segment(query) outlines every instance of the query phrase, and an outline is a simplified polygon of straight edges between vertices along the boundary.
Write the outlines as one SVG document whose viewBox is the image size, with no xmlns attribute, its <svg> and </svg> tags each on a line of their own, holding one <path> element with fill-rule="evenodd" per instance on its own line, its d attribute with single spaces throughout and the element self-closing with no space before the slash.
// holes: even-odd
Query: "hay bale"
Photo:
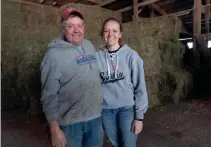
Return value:
<svg viewBox="0 0 211 147">
<path fill-rule="evenodd" d="M 160 55 L 155 52 L 159 50 L 155 47 L 157 47 L 159 42 L 152 37 L 147 37 L 142 39 L 137 37 L 132 36 L 132 37 L 125 39 L 125 41 L 132 49 L 136 50 L 144 61 L 145 73 L 147 76 L 151 76 L 156 75 L 160 73 L 160 69 L 162 68 L 162 64 L 161 62 Z M 128 31 L 127 33 L 129 33 Z"/>
<path fill-rule="evenodd" d="M 170 73 L 172 72 L 163 72 L 159 75 L 158 75 L 157 81 L 158 79 L 158 93 L 157 93 L 159 100 L 163 103 L 170 102 L 172 101 L 172 97 L 173 93 L 177 87 L 176 82 L 176 78 Z"/>
<path fill-rule="evenodd" d="M 164 16 L 148 18 L 142 18 L 138 21 L 125 23 L 123 26 L 124 26 L 124 32 L 129 32 L 129 34 L 140 39 L 142 39 L 148 37 L 155 37 L 161 39 L 159 40 L 164 40 L 173 42 L 178 40 L 179 36 L 179 32 L 181 27 L 181 22 L 179 18 L 177 16 L 173 15 L 166 15 Z M 127 33 L 123 33 L 128 35 L 126 37 L 129 35 Z"/>
<path fill-rule="evenodd" d="M 182 46 L 178 40 L 181 22 L 177 16 L 171 15 L 166 16 L 143 19 L 136 22 L 130 22 L 123 25 L 124 31 L 125 37 L 124 35 L 125 42 L 129 44 L 129 46 L 137 51 L 144 61 L 146 80 L 149 98 L 149 102 L 150 106 L 154 106 L 162 102 L 178 102 L 182 98 L 184 98 L 187 93 L 190 89 L 189 83 L 191 83 L 191 78 L 190 74 L 181 69 L 184 46 Z M 181 77 L 188 82 L 181 82 Z M 185 93 L 180 90 L 186 87 Z M 180 92 L 180 95 L 175 93 Z"/>
<path fill-rule="evenodd" d="M 36 113 L 39 108 L 40 90 L 40 73 L 39 69 L 40 63 L 46 50 L 46 47 L 49 42 L 60 35 L 60 19 L 59 14 L 55 8 L 44 6 L 19 3 L 14 1 L 4 1 L 3 3 L 2 16 L 2 42 L 2 75 L 14 81 L 18 87 L 22 90 L 23 95 L 29 97 L 30 108 L 32 113 Z M 150 107 L 157 105 L 166 100 L 177 102 L 179 98 L 184 96 L 188 88 L 187 83 L 182 81 L 180 78 L 187 79 L 183 81 L 189 81 L 189 74 L 188 74 L 180 68 L 181 62 L 181 52 L 182 48 L 178 42 L 179 32 L 181 23 L 176 16 L 164 16 L 146 19 L 136 22 L 127 23 L 123 25 L 125 42 L 127 43 L 140 54 L 144 61 L 146 80 Z M 90 39 L 94 44 L 98 48 L 104 45 L 103 41 L 100 36 L 102 24 L 107 17 L 114 17 L 121 20 L 121 14 L 95 6 L 90 6 L 79 4 L 70 4 L 71 7 L 80 8 L 85 16 L 86 20 L 86 38 Z M 186 87 L 185 92 L 181 90 Z M 177 85 L 175 90 L 173 85 Z M 96 13 L 92 13 L 94 9 Z"/>
<path fill-rule="evenodd" d="M 41 60 L 46 50 L 46 47 L 49 42 L 60 34 L 60 31 L 58 27 L 59 21 L 53 22 L 47 24 L 50 17 L 58 19 L 57 15 L 54 8 L 50 7 L 40 7 L 39 5 L 23 4 L 13 1 L 4 2 L 4 8 L 1 14 L 5 17 L 2 20 L 2 28 L 3 32 L 2 45 L 2 72 L 4 76 L 11 80 L 13 79 L 16 81 L 10 81 L 16 83 L 16 88 L 21 91 L 23 97 L 28 97 L 30 106 L 30 114 L 35 115 L 39 112 L 40 86 L 40 71 L 39 69 Z M 52 11 L 51 15 L 43 14 L 46 10 Z"/>
<path fill-rule="evenodd" d="M 148 76 L 146 75 L 145 77 L 147 90 L 149 103 L 149 107 L 151 107 L 156 106 L 161 104 L 161 102 L 159 98 L 158 97 L 159 87 L 157 86 L 159 86 L 157 78 L 159 77 L 155 76 Z"/>
<path fill-rule="evenodd" d="M 3 17 L 2 22 L 2 70 L 3 75 L 7 77 L 7 79 L 15 79 L 16 88 L 20 90 L 24 97 L 28 97 L 29 104 L 30 114 L 35 115 L 40 113 L 40 79 L 40 64 L 46 50 L 47 44 L 54 39 L 59 36 L 61 32 L 59 11 L 52 7 L 30 4 L 25 3 L 21 3 L 14 1 L 4 1 L 3 5 L 4 5 L 2 13 Z M 98 9 L 99 13 L 93 13 L 93 7 L 86 6 L 79 4 L 71 4 L 72 7 L 80 7 L 84 14 L 87 19 L 86 22 L 86 37 L 94 42 L 96 47 L 102 46 L 104 44 L 100 36 L 100 30 L 103 22 L 107 17 L 114 16 L 121 19 L 121 15 L 108 10 L 102 9 L 99 7 L 94 7 L 95 11 Z M 13 88 L 11 86 L 11 92 L 13 92 Z M 9 104 L 11 100 L 8 99 Z M 6 86 L 6 84 L 2 86 Z"/>
<path fill-rule="evenodd" d="M 167 67 L 171 68 L 172 67 L 177 68 L 181 68 L 183 56 L 183 54 L 185 50 L 185 48 L 179 41 L 175 42 L 159 40 L 159 45 L 158 47 L 160 52 L 160 56 L 161 60 L 162 68 L 169 68 Z"/>
<path fill-rule="evenodd" d="M 174 92 L 172 96 L 173 102 L 176 103 L 177 103 L 182 100 L 186 100 L 189 93 L 193 86 L 193 79 L 192 75 L 188 72 L 183 70 L 177 70 L 172 73 L 176 78 L 176 83 L 177 87 Z"/>
<path fill-rule="evenodd" d="M 158 89 L 157 93 L 159 100 L 163 103 L 171 102 L 174 103 L 178 103 L 179 101 L 187 99 L 187 97 L 190 91 L 191 88 L 192 90 L 192 78 L 191 74 L 181 69 L 177 69 L 176 68 L 172 69 L 166 69 L 166 71 L 161 73 L 158 77 L 157 79 L 158 81 Z"/>
</svg>

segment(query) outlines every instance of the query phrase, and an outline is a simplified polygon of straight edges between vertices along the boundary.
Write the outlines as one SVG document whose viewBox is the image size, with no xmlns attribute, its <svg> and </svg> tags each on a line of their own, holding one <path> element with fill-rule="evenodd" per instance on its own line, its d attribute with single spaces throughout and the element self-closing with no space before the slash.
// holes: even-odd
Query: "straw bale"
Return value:
<svg viewBox="0 0 211 147">
<path fill-rule="evenodd" d="M 183 55 L 183 53 L 185 49 L 184 47 L 179 41 L 175 42 L 159 40 L 159 49 L 161 61 L 163 68 L 167 68 L 168 66 L 172 66 L 176 68 L 177 68 L 181 67 Z"/>
<path fill-rule="evenodd" d="M 140 39 L 137 37 L 132 36 L 129 38 L 125 39 L 125 41 L 130 47 L 138 52 L 140 56 L 144 61 L 145 72 L 147 76 L 152 76 L 158 74 L 159 74 L 160 70 L 162 67 L 161 59 L 160 56 L 158 46 L 159 46 L 159 42 L 155 39 L 153 37 L 149 37 L 141 38 Z M 128 31 L 127 35 L 129 33 Z"/>
<path fill-rule="evenodd" d="M 8 1 L 3 3 L 2 15 L 4 16 L 2 20 L 2 76 L 2 80 L 7 79 L 10 87 L 3 83 L 6 88 L 7 94 L 9 91 L 13 92 L 13 88 L 12 84 L 16 84 L 16 88 L 21 94 L 21 100 L 24 101 L 24 97 L 28 97 L 28 101 L 30 101 L 31 108 L 30 113 L 34 115 L 38 112 L 39 108 L 40 90 L 40 78 L 39 80 L 40 72 L 39 68 L 41 60 L 46 50 L 47 43 L 60 33 L 58 26 L 59 21 L 55 21 L 48 25 L 49 21 L 46 21 L 55 14 L 55 18 L 59 18 L 58 17 L 55 12 L 55 9 L 51 7 L 46 7 L 44 11 L 44 7 L 40 7 L 39 5 L 23 4 L 13 1 Z M 7 97 L 2 97 L 8 104 L 11 103 L 12 99 L 7 99 Z M 43 14 L 47 9 L 53 12 L 49 15 Z M 17 98 L 13 97 L 14 99 L 20 99 L 17 94 Z M 5 108 L 10 106 L 6 104 Z M 13 100 L 13 102 L 18 102 L 15 100 Z"/>
<path fill-rule="evenodd" d="M 23 97 L 28 97 L 31 111 L 30 113 L 36 115 L 38 108 L 39 110 L 40 88 L 40 71 L 39 69 L 41 61 L 47 48 L 47 44 L 54 39 L 60 36 L 61 32 L 59 12 L 61 12 L 52 7 L 22 3 L 23 4 L 13 1 L 8 1 L 3 3 L 4 6 L 2 12 L 3 17 L 2 22 L 2 71 L 3 75 L 7 77 L 7 79 L 13 80 L 12 82 L 16 84 L 17 89 L 21 90 Z M 95 46 L 99 47 L 103 45 L 103 42 L 100 36 L 100 32 L 101 26 L 105 18 L 111 16 L 117 17 L 121 21 L 121 15 L 108 10 L 102 10 L 98 7 L 94 7 L 96 13 L 93 13 L 93 7 L 76 4 L 71 4 L 72 7 L 79 7 L 83 9 L 86 20 L 86 38 L 92 40 Z M 12 86 L 10 91 L 13 92 Z"/>
<path fill-rule="evenodd" d="M 190 89 L 194 88 L 193 87 L 193 79 L 192 75 L 188 72 L 180 69 L 181 70 L 177 70 L 171 73 L 176 77 L 176 83 L 177 87 L 174 92 L 172 96 L 173 101 L 174 103 L 178 103 L 179 101 L 187 99 L 188 93 L 189 95 Z"/>
<path fill-rule="evenodd" d="M 50 41 L 59 36 L 61 32 L 60 27 L 60 19 L 58 14 L 61 13 L 61 10 L 68 6 L 77 8 L 81 8 L 82 12 L 85 16 L 86 28 L 86 38 L 92 41 L 96 48 L 102 47 L 104 44 L 100 35 L 102 24 L 107 17 L 114 17 L 121 20 L 121 14 L 95 6 L 90 6 L 79 4 L 70 4 L 65 6 L 58 11 L 54 8 L 45 6 L 26 4 L 21 4 L 17 2 L 8 1 L 3 3 L 2 16 L 2 42 L 2 74 L 2 78 L 10 79 L 12 82 L 8 83 L 15 83 L 24 96 L 29 97 L 29 100 L 32 113 L 36 113 L 36 109 L 39 109 L 40 89 L 40 73 L 39 69 L 40 63 L 46 50 L 46 46 Z M 170 16 L 156 17 L 147 19 L 143 19 L 137 22 L 132 22 L 124 24 L 124 38 L 126 43 L 138 52 L 144 61 L 144 64 L 150 107 L 157 105 L 166 100 L 177 102 L 180 98 L 185 96 L 189 88 L 187 82 L 191 80 L 190 75 L 181 69 L 182 47 L 178 42 L 179 30 L 181 23 L 176 16 Z"/>
<path fill-rule="evenodd" d="M 159 87 L 158 82 L 158 76 L 154 75 L 155 76 L 148 76 L 146 75 L 145 77 L 147 90 L 149 103 L 149 107 L 151 107 L 155 106 L 160 105 L 161 101 L 158 97 L 159 88 L 158 85 Z"/>
<path fill-rule="evenodd" d="M 162 102 L 172 101 L 173 102 L 178 102 L 182 98 L 186 96 L 191 87 L 191 76 L 185 71 L 181 69 L 184 46 L 178 41 L 181 22 L 177 16 L 172 15 L 157 17 L 152 18 L 142 19 L 136 22 L 130 22 L 123 25 L 124 31 L 124 39 L 127 44 L 137 51 L 144 61 L 144 65 L 146 78 L 147 87 L 149 98 L 149 102 L 150 106 L 154 106 Z M 182 82 L 181 78 L 188 82 Z M 183 91 L 180 89 L 186 89 Z"/>
<path fill-rule="evenodd" d="M 141 39 L 147 37 L 156 37 L 160 39 L 160 40 L 175 41 L 179 38 L 179 34 L 181 23 L 180 19 L 174 15 L 166 15 L 164 16 L 148 18 L 140 18 L 140 20 L 139 21 L 129 22 L 124 24 L 124 31 L 127 32 L 131 32 L 130 34 L 133 36 L 135 36 Z M 128 36 L 128 35 L 128 33 L 124 34 Z"/>
</svg>

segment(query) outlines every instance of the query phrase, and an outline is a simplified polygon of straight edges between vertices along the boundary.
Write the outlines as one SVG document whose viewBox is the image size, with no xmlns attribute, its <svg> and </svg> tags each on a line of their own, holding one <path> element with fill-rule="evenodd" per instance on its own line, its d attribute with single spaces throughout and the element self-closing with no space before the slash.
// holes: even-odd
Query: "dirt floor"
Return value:
<svg viewBox="0 0 211 147">
<path fill-rule="evenodd" d="M 170 104 L 156 108 L 151 109 L 147 112 L 144 123 L 144 128 L 143 132 L 139 136 L 137 146 L 144 147 L 211 147 L 211 101 L 190 101 L 174 105 Z M 22 114 L 18 111 L 12 111 L 8 112 L 2 112 L 2 133 L 1 135 L 2 147 L 51 147 L 49 140 L 47 125 L 42 119 L 38 118 L 30 118 L 26 115 Z M 106 140 L 104 147 L 110 147 Z"/>
</svg>

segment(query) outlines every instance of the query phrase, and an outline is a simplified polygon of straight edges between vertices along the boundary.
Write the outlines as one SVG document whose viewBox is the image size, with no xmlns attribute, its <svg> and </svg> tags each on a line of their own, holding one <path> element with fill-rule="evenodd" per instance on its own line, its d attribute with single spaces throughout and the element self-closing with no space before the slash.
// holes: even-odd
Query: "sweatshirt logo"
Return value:
<svg viewBox="0 0 211 147">
<path fill-rule="evenodd" d="M 75 58 L 76 62 L 79 66 L 82 65 L 91 63 L 96 62 L 96 57 L 93 55 L 85 55 L 87 56 L 83 55 L 79 55 L 81 56 L 78 56 Z"/>
<path fill-rule="evenodd" d="M 104 72 L 100 72 L 100 76 L 102 80 L 102 84 L 111 83 L 118 82 L 116 81 L 122 80 L 126 77 L 125 76 L 121 69 L 119 68 L 117 68 L 117 71 L 116 71 L 116 67 L 115 65 L 111 66 L 113 65 L 108 66 L 110 67 L 111 70 L 112 68 L 112 72 L 109 77 L 108 73 L 108 69 L 105 69 Z M 114 73 L 116 72 L 117 72 L 118 73 Z"/>
<path fill-rule="evenodd" d="M 117 81 L 122 80 L 126 77 L 124 75 L 123 72 L 118 72 L 117 75 L 116 79 L 115 77 L 115 73 L 114 72 L 109 76 L 111 77 L 109 77 L 107 72 L 102 72 L 101 71 L 100 76 L 102 80 L 102 84 L 111 83 L 117 82 Z"/>
</svg>

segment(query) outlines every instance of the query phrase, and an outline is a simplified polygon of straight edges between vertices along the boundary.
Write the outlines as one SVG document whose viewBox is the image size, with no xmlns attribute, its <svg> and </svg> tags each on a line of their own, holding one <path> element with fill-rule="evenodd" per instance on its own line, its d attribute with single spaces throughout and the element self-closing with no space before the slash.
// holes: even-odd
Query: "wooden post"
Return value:
<svg viewBox="0 0 211 147">
<path fill-rule="evenodd" d="M 138 0 L 133 0 L 133 21 L 137 21 L 139 16 L 138 9 Z"/>
<path fill-rule="evenodd" d="M 201 34 L 201 8 L 202 4 L 201 0 L 194 0 L 194 4 L 193 19 L 193 34 Z"/>
<path fill-rule="evenodd" d="M 200 35 L 201 33 L 201 17 L 202 13 L 201 15 L 202 0 L 194 0 L 193 18 L 193 33 L 194 37 L 193 48 L 194 62 L 194 66 L 196 69 L 200 68 L 200 52 L 199 50 L 201 49 L 197 48 L 196 43 L 197 43 L 196 36 Z"/>
<path fill-rule="evenodd" d="M 210 6 L 207 6 L 206 9 L 205 18 L 206 16 L 206 22 L 205 20 L 206 23 L 205 24 L 206 32 L 208 35 L 209 31 L 209 20 L 211 17 L 210 13 L 211 15 L 210 10 L 211 10 Z M 206 5 L 210 4 L 210 0 L 206 0 Z"/>
</svg>

